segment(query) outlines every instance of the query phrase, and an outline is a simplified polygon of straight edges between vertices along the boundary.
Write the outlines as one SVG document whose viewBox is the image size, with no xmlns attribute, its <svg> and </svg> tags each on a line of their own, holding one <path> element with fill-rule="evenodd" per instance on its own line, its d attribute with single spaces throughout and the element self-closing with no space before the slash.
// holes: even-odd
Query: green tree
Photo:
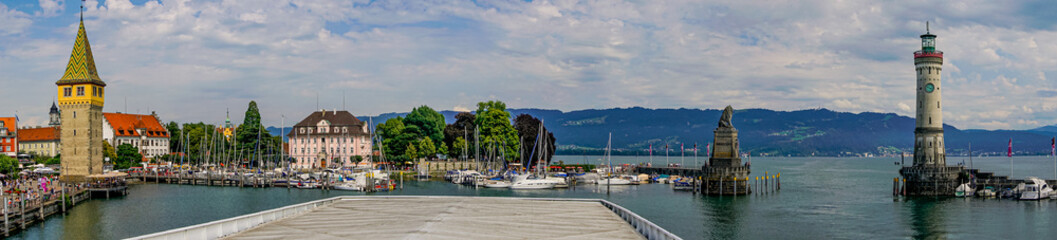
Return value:
<svg viewBox="0 0 1057 240">
<path fill-rule="evenodd" d="M 439 145 L 444 138 L 444 128 L 446 127 L 444 116 L 427 106 L 424 105 L 413 109 L 403 120 L 404 124 L 410 126 L 416 126 L 421 130 L 421 135 L 429 138 L 433 142 L 434 146 Z"/>
<path fill-rule="evenodd" d="M 462 156 L 464 149 L 468 149 L 467 146 L 467 141 L 461 137 L 456 137 L 451 148 L 449 149 L 448 154 L 449 158 L 456 158 L 456 159 Z"/>
<path fill-rule="evenodd" d="M 255 156 L 259 137 L 263 139 L 270 136 L 264 134 L 262 125 L 261 124 L 261 117 L 256 101 L 250 101 L 242 124 L 238 126 L 236 140 L 238 148 L 247 158 L 251 158 Z"/>
<path fill-rule="evenodd" d="M 117 158 L 116 151 L 112 145 L 107 141 L 102 139 L 103 143 L 103 157 L 112 159 L 112 160 Z"/>
<path fill-rule="evenodd" d="M 435 157 L 437 153 L 437 149 L 433 143 L 429 138 L 423 138 L 419 140 L 418 145 L 416 149 L 418 153 L 418 156 L 422 156 L 428 159 L 431 159 Z M 411 159 L 414 160 L 416 159 Z"/>
<path fill-rule="evenodd" d="M 18 160 L 10 157 L 4 154 L 0 154 L 0 173 L 2 173 L 9 176 L 9 179 L 13 173 L 17 173 L 17 171 L 19 164 Z"/>
<path fill-rule="evenodd" d="M 418 156 L 418 152 L 414 144 L 410 143 L 409 143 L 407 149 L 406 147 L 405 157 L 409 160 L 416 160 Z M 400 162 L 399 165 L 403 165 L 403 162 Z"/>
<path fill-rule="evenodd" d="M 511 161 L 519 158 L 518 151 L 520 144 L 518 140 L 517 132 L 511 124 L 510 113 L 506 111 L 506 107 L 505 103 L 498 101 L 478 102 L 478 108 L 476 112 L 476 125 L 479 126 L 480 142 L 482 146 L 493 144 L 500 146 L 505 154 L 506 160 Z"/>
<path fill-rule="evenodd" d="M 463 148 L 453 148 L 455 139 L 462 138 L 467 142 L 468 146 L 474 146 L 473 140 L 476 116 L 472 113 L 468 112 L 461 112 L 455 115 L 456 121 L 444 128 L 444 132 L 445 142 L 447 146 L 452 146 L 449 150 L 451 155 L 456 156 L 461 155 L 464 150 Z"/>
<path fill-rule="evenodd" d="M 114 166 L 114 169 L 126 169 L 134 165 L 138 165 L 142 158 L 142 155 L 140 154 L 138 149 L 129 144 L 123 144 L 118 146 L 117 151 L 117 158 L 111 161 Z"/>
<path fill-rule="evenodd" d="M 46 165 L 61 164 L 61 154 L 58 154 L 56 155 L 45 162 Z"/>
<path fill-rule="evenodd" d="M 173 121 L 172 121 L 165 125 L 165 126 L 169 134 L 169 151 L 174 153 L 182 151 L 180 145 L 182 142 L 182 138 L 179 137 L 181 132 L 180 125 Z"/>
</svg>

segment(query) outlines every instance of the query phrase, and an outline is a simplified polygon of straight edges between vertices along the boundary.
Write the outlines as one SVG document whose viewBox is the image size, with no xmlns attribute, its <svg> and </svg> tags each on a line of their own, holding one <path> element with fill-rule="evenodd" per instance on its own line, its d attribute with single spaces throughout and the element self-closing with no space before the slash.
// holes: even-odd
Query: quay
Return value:
<svg viewBox="0 0 1057 240">
<path fill-rule="evenodd" d="M 75 187 L 63 188 L 60 196 L 42 202 L 38 200 L 33 200 L 13 201 L 11 196 L 6 195 L 3 197 L 4 201 L 3 222 L 3 233 L 6 238 L 14 233 L 25 229 L 29 226 L 42 221 L 51 215 L 64 213 L 79 203 L 86 201 L 92 198 L 92 188 Z M 65 189 L 70 189 L 68 193 Z M 12 203 L 7 204 L 8 200 Z"/>
<path fill-rule="evenodd" d="M 416 196 L 340 196 L 260 212 L 136 237 L 130 239 L 316 239 L 328 238 L 389 239 L 478 239 L 482 238 L 503 239 L 575 238 L 580 239 L 682 239 L 623 207 L 602 199 L 561 199 L 482 197 Z"/>
</svg>

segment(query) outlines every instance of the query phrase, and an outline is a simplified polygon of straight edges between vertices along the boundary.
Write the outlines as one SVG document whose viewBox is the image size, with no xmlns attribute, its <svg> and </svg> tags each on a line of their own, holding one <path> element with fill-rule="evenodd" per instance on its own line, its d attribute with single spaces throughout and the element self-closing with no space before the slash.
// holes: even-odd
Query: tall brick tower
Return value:
<svg viewBox="0 0 1057 240">
<path fill-rule="evenodd" d="M 102 111 L 104 104 L 104 89 L 106 85 L 98 76 L 82 17 L 72 52 L 65 72 L 61 79 L 56 82 L 61 121 L 61 141 L 60 145 L 62 158 L 60 173 L 63 179 L 67 181 L 83 181 L 88 175 L 101 174 L 103 170 L 102 123 Z"/>
</svg>

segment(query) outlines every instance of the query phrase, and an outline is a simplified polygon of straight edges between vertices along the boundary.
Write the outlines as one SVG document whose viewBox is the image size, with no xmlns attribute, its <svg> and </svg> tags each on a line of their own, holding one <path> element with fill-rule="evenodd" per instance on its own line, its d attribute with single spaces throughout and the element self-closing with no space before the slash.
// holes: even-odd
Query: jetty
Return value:
<svg viewBox="0 0 1057 240">
<path fill-rule="evenodd" d="M 318 239 L 326 238 L 357 239 L 507 239 L 511 238 L 524 239 L 555 238 L 582 239 L 682 239 L 623 207 L 601 199 L 508 198 L 500 197 L 401 196 L 339 196 L 235 217 L 131 238 L 136 239 Z"/>
</svg>

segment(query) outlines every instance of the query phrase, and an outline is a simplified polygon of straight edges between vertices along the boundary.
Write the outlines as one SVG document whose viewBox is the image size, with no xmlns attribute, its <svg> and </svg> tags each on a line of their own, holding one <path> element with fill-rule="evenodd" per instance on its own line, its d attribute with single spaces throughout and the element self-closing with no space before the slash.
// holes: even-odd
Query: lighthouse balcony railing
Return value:
<svg viewBox="0 0 1057 240">
<path fill-rule="evenodd" d="M 920 51 L 915 51 L 914 54 L 915 58 L 928 57 L 937 57 L 942 58 L 943 56 L 943 52 L 941 51 L 926 51 L 918 50 Z"/>
</svg>

